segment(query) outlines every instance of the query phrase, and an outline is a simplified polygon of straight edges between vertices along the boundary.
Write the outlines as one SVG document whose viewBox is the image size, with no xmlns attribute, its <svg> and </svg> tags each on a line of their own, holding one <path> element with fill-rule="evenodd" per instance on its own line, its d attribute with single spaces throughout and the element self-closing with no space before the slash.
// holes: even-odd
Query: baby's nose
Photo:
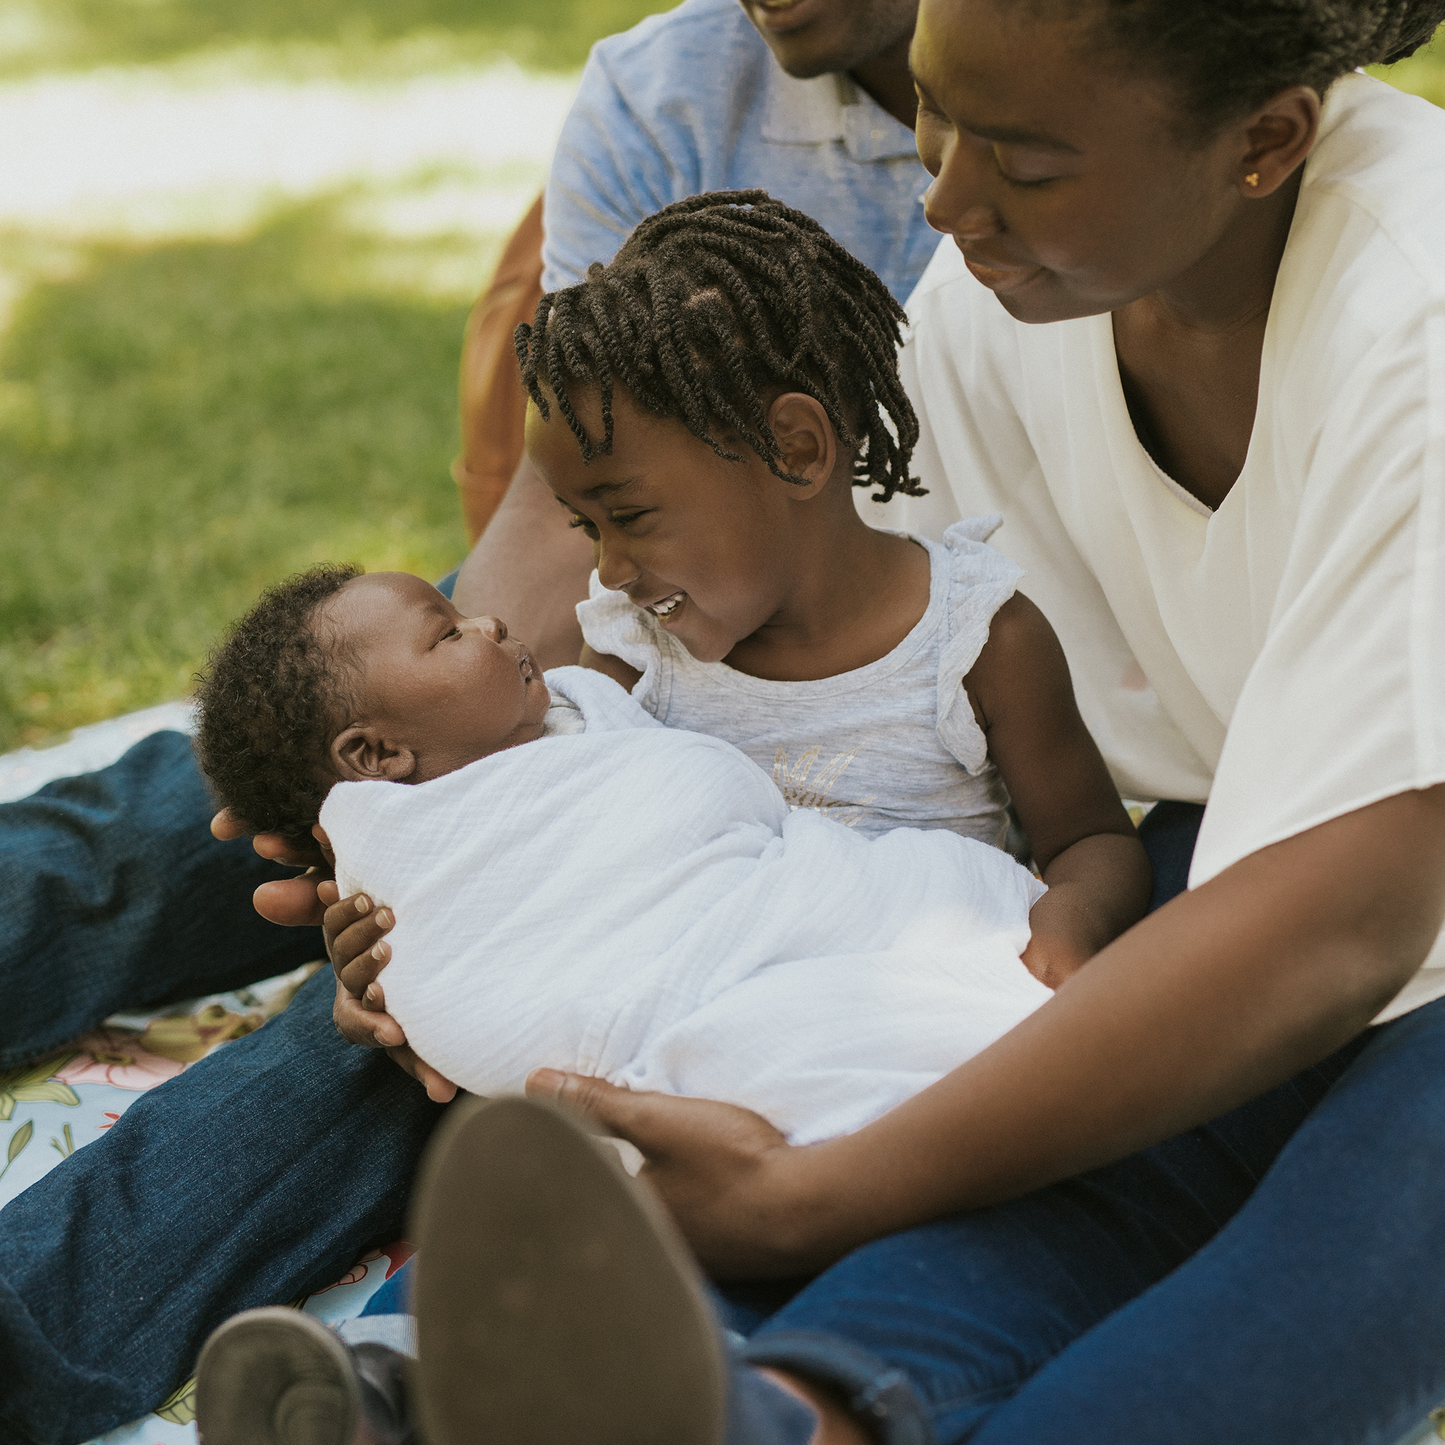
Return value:
<svg viewBox="0 0 1445 1445">
<path fill-rule="evenodd" d="M 481 631 L 492 640 L 499 643 L 505 640 L 508 635 L 508 629 L 502 620 L 493 616 L 483 616 L 475 620 Z"/>
</svg>

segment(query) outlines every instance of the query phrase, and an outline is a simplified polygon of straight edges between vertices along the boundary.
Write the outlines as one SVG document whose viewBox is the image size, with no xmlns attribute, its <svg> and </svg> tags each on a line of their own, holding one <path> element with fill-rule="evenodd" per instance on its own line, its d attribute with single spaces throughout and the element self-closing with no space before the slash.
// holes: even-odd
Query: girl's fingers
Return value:
<svg viewBox="0 0 1445 1445">
<path fill-rule="evenodd" d="M 365 1047 L 400 1048 L 406 1044 L 405 1034 L 399 1023 L 387 1014 L 367 1010 L 342 984 L 338 983 L 333 1015 L 335 1026 L 348 1042 Z"/>
<path fill-rule="evenodd" d="M 325 925 L 331 960 L 338 976 L 351 993 L 360 997 L 390 960 L 392 951 L 383 936 L 395 924 L 394 916 L 388 908 L 376 908 L 368 895 L 359 894 L 334 904 L 326 910 Z"/>
</svg>

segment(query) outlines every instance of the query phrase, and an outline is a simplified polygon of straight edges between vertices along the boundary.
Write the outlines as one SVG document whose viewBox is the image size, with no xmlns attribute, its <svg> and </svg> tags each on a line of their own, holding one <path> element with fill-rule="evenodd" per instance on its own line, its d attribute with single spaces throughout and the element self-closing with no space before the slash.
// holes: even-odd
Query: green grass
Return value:
<svg viewBox="0 0 1445 1445">
<path fill-rule="evenodd" d="M 580 66 L 593 42 L 605 35 L 629 27 L 646 14 L 671 7 L 668 0 L 0 0 L 0 79 L 46 70 L 83 68 L 100 64 L 161 62 L 210 51 L 253 47 L 284 66 L 354 73 L 435 66 L 504 52 L 530 67 L 567 70 Z"/>
<path fill-rule="evenodd" d="M 465 306 L 396 290 L 374 263 L 396 268 L 399 248 L 348 232 L 330 204 L 282 212 L 251 238 L 237 241 L 94 248 L 72 257 L 73 275 L 36 283 L 17 306 L 0 353 L 0 750 L 187 692 L 193 672 L 223 626 L 247 607 L 263 585 L 325 558 L 437 576 L 457 562 L 465 544 L 448 465 L 455 449 L 455 374 Z M 476 256 L 480 276 L 492 257 Z"/>
<path fill-rule="evenodd" d="M 1437 38 L 1430 46 L 1393 67 L 1372 67 L 1372 72 L 1408 92 L 1422 96 L 1438 105 L 1445 106 L 1445 42 L 1437 32 Z"/>
</svg>

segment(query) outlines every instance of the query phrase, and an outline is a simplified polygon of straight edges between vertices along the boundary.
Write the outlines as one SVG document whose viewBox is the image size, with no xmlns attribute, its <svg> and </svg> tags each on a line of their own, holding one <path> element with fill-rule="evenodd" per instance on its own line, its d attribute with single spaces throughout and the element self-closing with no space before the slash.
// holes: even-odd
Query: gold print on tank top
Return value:
<svg viewBox="0 0 1445 1445">
<path fill-rule="evenodd" d="M 850 803 L 828 797 L 832 788 L 856 757 L 857 749 L 838 754 L 812 777 L 812 770 L 820 755 L 822 748 L 815 746 L 805 751 L 793 765 L 789 764 L 786 750 L 781 746 L 776 750 L 772 778 L 790 807 L 821 811 L 847 826 L 853 826 L 873 800 L 872 796 Z"/>
</svg>

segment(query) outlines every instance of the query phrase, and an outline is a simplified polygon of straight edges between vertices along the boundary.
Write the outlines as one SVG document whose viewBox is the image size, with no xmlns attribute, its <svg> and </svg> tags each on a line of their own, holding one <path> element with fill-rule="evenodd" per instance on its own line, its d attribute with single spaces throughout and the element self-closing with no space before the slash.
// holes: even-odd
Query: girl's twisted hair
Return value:
<svg viewBox="0 0 1445 1445">
<path fill-rule="evenodd" d="M 1289 85 L 1305 84 L 1323 95 L 1336 78 L 1360 66 L 1400 61 L 1428 42 L 1445 19 L 1445 0 L 1186 0 L 1094 0 L 1088 7 L 1101 12 L 1102 36 L 1114 52 L 1161 74 L 1181 88 L 1192 123 L 1207 129 L 1252 109 Z"/>
<path fill-rule="evenodd" d="M 585 282 L 542 297 L 532 324 L 517 327 L 515 341 L 524 386 L 545 419 L 550 415 L 545 385 L 588 460 L 612 450 L 614 386 L 621 384 L 646 411 L 678 419 L 725 460 L 743 459 L 717 438 L 716 428 L 737 436 L 785 480 L 802 481 L 780 467 L 781 450 L 768 425 L 764 397 L 769 388 L 806 393 L 822 404 L 843 446 L 855 449 L 854 484 L 876 486 L 875 500 L 886 501 L 895 493 L 924 494 L 907 469 L 920 429 L 898 376 L 897 353 L 904 312 L 877 276 L 807 216 L 774 200 L 762 189 L 708 193 L 672 204 L 640 223 L 610 264 L 593 263 Z M 603 436 L 594 440 L 576 414 L 568 384 L 600 387 Z"/>
</svg>

